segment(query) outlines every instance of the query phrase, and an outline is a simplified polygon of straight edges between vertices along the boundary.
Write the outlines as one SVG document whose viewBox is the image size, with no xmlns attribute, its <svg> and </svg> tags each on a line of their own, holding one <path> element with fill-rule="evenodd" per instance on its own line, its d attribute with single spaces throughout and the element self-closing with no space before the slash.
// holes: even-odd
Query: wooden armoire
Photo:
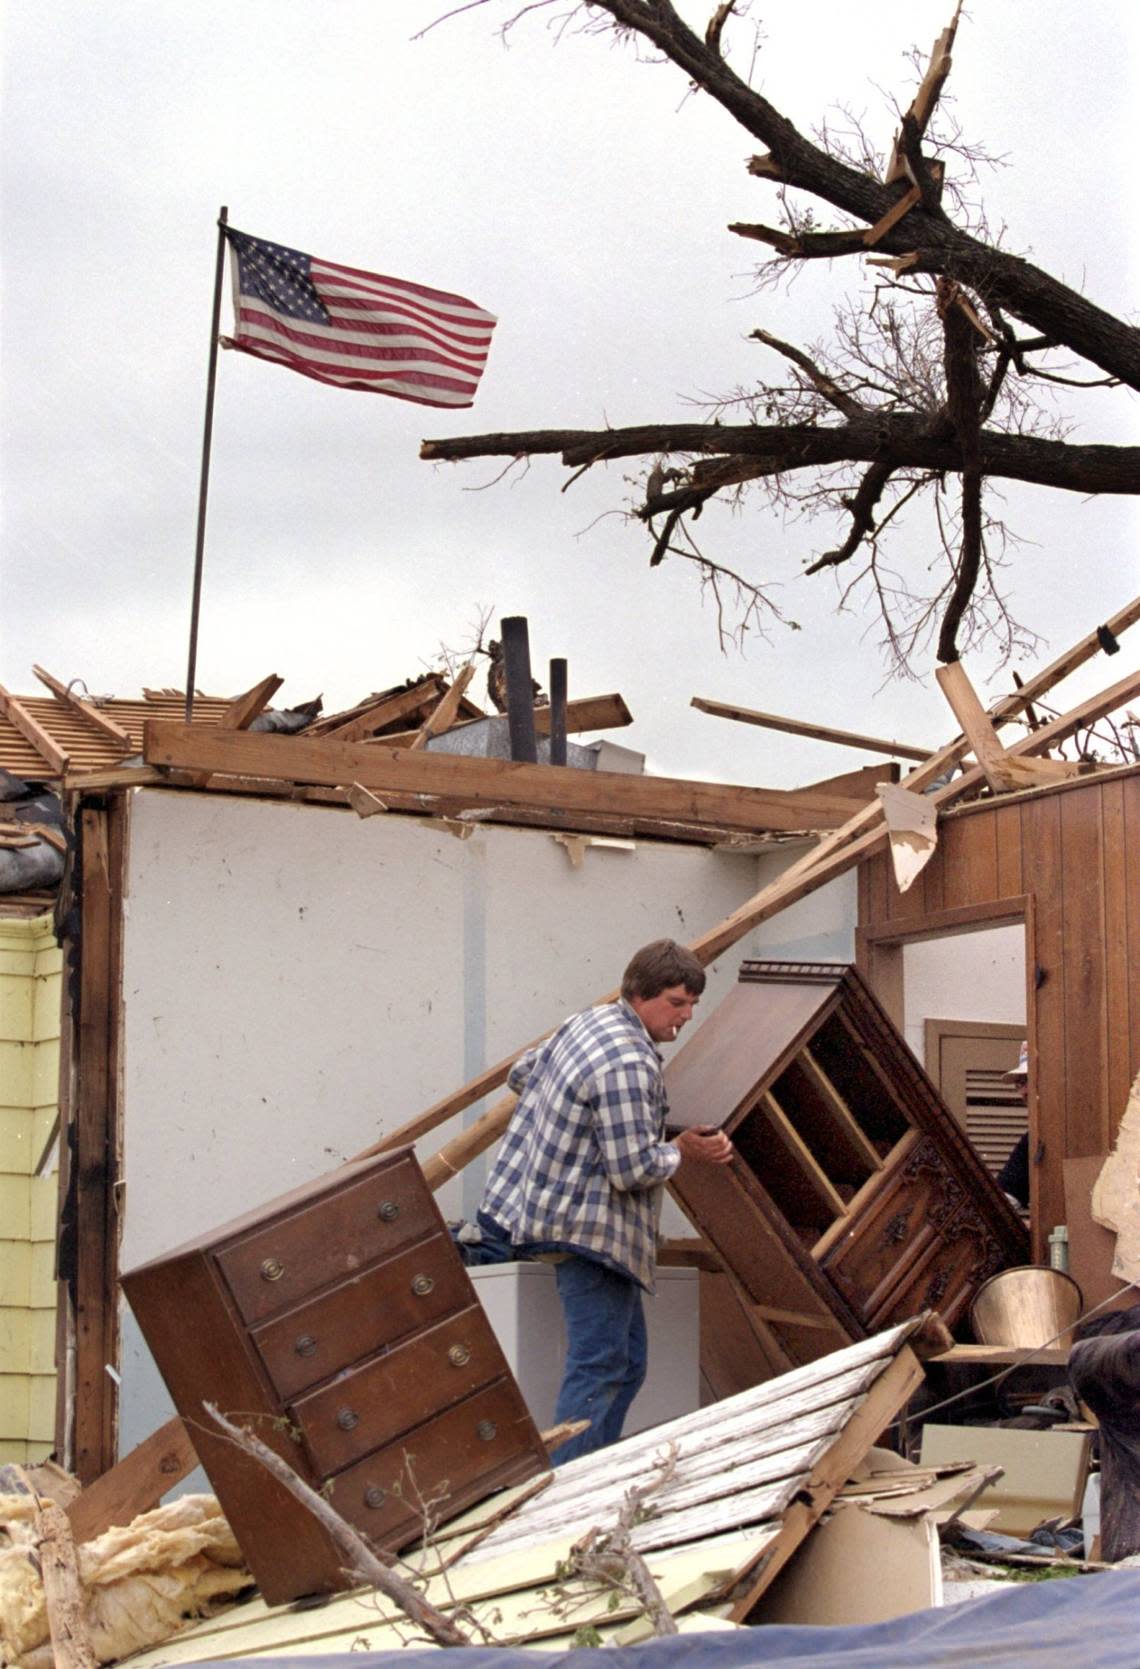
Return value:
<svg viewBox="0 0 1140 1669">
<path fill-rule="evenodd" d="M 672 1192 L 787 1356 L 799 1364 L 930 1308 L 952 1327 L 961 1322 L 979 1285 L 1002 1267 L 1028 1262 L 1027 1232 L 901 1036 L 853 966 L 751 961 L 743 963 L 738 984 L 669 1064 L 666 1073 L 672 1131 L 701 1124 L 725 1129 L 737 1150 L 730 1166 L 684 1165 L 673 1178 Z"/>
</svg>

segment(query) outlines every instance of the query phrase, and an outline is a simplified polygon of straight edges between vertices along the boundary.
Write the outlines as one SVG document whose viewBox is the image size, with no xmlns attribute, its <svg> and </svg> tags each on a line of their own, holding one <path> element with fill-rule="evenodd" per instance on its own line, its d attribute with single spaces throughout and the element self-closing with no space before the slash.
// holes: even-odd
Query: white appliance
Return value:
<svg viewBox="0 0 1140 1669">
<path fill-rule="evenodd" d="M 471 1267 L 468 1273 L 539 1430 L 552 1427 L 565 1354 L 565 1337 L 553 1266 L 549 1263 L 524 1261 Z M 691 1268 L 667 1268 L 657 1270 L 657 1294 L 645 1299 L 649 1361 L 647 1378 L 625 1421 L 624 1435 L 629 1435 L 697 1409 L 700 1405 L 699 1352 L 699 1271 Z"/>
</svg>

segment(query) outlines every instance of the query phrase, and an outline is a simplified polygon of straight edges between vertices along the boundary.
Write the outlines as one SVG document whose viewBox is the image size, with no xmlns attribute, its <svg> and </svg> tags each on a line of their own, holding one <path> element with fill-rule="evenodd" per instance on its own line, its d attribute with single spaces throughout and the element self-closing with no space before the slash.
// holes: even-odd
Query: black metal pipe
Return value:
<svg viewBox="0 0 1140 1669">
<path fill-rule="evenodd" d="M 549 761 L 550 765 L 565 766 L 567 762 L 567 661 L 563 658 L 552 658 L 549 664 L 550 716 L 549 749 Z"/>
<path fill-rule="evenodd" d="M 512 760 L 533 763 L 537 762 L 537 746 L 533 707 L 534 699 L 530 661 L 527 617 L 503 617 L 500 625 L 506 683 L 508 725 Z"/>
</svg>

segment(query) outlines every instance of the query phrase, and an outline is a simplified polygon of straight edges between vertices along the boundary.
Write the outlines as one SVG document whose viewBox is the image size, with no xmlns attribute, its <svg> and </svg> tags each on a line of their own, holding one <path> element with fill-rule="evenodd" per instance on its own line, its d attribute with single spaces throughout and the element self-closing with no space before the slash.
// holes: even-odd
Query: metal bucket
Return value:
<svg viewBox="0 0 1140 1669">
<path fill-rule="evenodd" d="M 980 1287 L 972 1303 L 970 1315 L 975 1337 L 979 1342 L 995 1346 L 1036 1347 L 1052 1342 L 1071 1345 L 1070 1330 L 1079 1318 L 1083 1302 L 1080 1286 L 1067 1273 L 1048 1267 L 1027 1266 L 1008 1269 L 993 1276 Z"/>
</svg>

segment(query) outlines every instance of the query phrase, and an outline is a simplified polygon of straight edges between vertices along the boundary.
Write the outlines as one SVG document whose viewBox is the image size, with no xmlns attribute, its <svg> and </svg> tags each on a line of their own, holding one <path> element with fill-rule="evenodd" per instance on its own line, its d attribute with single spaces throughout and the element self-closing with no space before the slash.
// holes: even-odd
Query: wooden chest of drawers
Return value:
<svg viewBox="0 0 1140 1669">
<path fill-rule="evenodd" d="M 964 1315 L 973 1293 L 990 1274 L 1028 1258 L 1027 1233 L 904 1041 L 855 970 L 842 965 L 745 962 L 737 986 L 665 1071 L 672 1129 L 709 1123 L 730 1133 L 737 1153 L 730 1167 L 684 1166 L 672 1189 L 789 1361 L 802 1363 L 926 1309 L 937 1309 L 951 1327 Z"/>
<path fill-rule="evenodd" d="M 262 1438 L 379 1548 L 392 1551 L 419 1537 L 426 1520 L 441 1522 L 489 1492 L 546 1469 L 546 1452 L 410 1149 L 348 1166 L 123 1276 L 123 1289 L 263 1594 L 271 1604 L 343 1586 L 338 1556 L 325 1531 L 262 1467 L 233 1447 L 202 1411 L 206 1400 Z"/>
</svg>

